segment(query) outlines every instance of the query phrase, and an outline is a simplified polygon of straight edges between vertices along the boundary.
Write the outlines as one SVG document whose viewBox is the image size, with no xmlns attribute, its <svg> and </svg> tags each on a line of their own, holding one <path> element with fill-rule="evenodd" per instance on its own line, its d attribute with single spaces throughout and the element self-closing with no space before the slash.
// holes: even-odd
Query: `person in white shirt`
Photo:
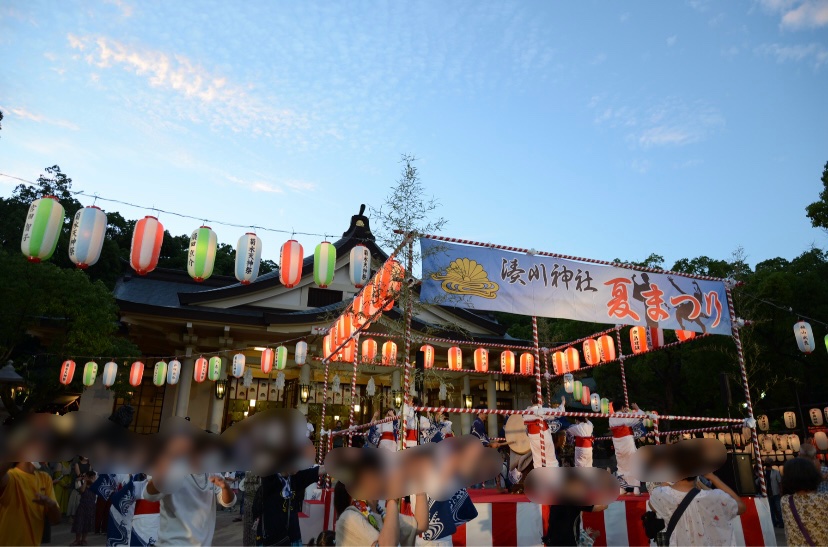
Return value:
<svg viewBox="0 0 828 547">
<path fill-rule="evenodd" d="M 632 409 L 625 407 L 621 409 L 620 413 L 641 415 L 641 418 L 609 418 L 608 422 L 611 429 L 617 464 L 617 476 L 622 484 L 632 488 L 640 486 L 640 480 L 633 476 L 634 456 L 637 450 L 632 427 L 640 424 L 646 414 L 633 402 Z"/>
<path fill-rule="evenodd" d="M 157 545 L 211 545 L 215 528 L 217 503 L 226 508 L 232 507 L 236 502 L 236 495 L 220 474 L 190 474 L 188 471 L 190 463 L 187 456 L 190 452 L 192 443 L 187 438 L 178 438 L 171 441 L 159 459 L 151 479 L 145 483 L 145 488 L 139 497 L 149 501 L 160 501 L 160 524 Z"/>
<path fill-rule="evenodd" d="M 592 467 L 593 461 L 593 437 L 594 425 L 586 418 L 574 418 L 576 423 L 568 428 L 568 432 L 574 437 L 575 448 L 574 449 L 574 461 L 575 467 Z"/>
<path fill-rule="evenodd" d="M 546 467 L 558 467 L 559 465 L 556 455 L 552 433 L 557 431 L 559 424 L 556 417 L 545 416 L 554 410 L 543 406 L 541 402 L 528 408 L 534 414 L 527 414 L 523 416 L 530 443 L 534 468 L 541 468 L 544 455 Z M 562 397 L 560 405 L 553 409 L 557 411 L 565 411 L 565 397 Z M 552 421 L 556 423 L 551 428 L 548 422 Z M 543 450 L 540 448 L 543 441 Z"/>
<path fill-rule="evenodd" d="M 397 443 L 395 422 L 393 421 L 378 424 L 372 427 L 379 435 L 378 448 L 379 448 L 391 451 L 397 451 Z M 391 418 L 395 416 L 395 413 L 393 409 L 388 409 L 385 414 L 385 418 Z M 379 418 L 379 413 L 377 410 L 372 417 L 372 421 L 377 421 Z"/>
<path fill-rule="evenodd" d="M 716 488 L 712 490 L 702 489 L 691 502 L 680 518 L 669 540 L 669 546 L 736 546 L 732 520 L 745 512 L 746 508 L 744 501 L 715 475 L 710 473 L 704 476 Z M 650 506 L 665 523 L 666 527 L 677 508 L 689 491 L 696 487 L 696 476 L 679 480 L 672 485 L 655 488 L 651 493 L 649 502 Z"/>
</svg>

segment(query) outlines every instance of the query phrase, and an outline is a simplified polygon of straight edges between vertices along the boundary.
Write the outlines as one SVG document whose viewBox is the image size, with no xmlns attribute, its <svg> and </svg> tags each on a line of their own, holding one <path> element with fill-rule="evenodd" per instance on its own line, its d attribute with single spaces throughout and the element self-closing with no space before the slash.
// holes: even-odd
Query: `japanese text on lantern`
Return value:
<svg viewBox="0 0 828 547">
<path fill-rule="evenodd" d="M 596 292 L 598 288 L 592 287 L 592 278 L 589 271 L 578 269 L 574 271 L 555 262 L 551 267 L 551 271 L 547 271 L 547 267 L 544 263 L 531 265 L 528 270 L 521 268 L 518 259 L 507 260 L 503 257 L 501 271 L 501 280 L 507 281 L 511 284 L 519 283 L 525 286 L 529 282 L 542 281 L 545 287 L 563 288 L 567 290 L 573 289 L 579 292 L 590 291 Z"/>
</svg>

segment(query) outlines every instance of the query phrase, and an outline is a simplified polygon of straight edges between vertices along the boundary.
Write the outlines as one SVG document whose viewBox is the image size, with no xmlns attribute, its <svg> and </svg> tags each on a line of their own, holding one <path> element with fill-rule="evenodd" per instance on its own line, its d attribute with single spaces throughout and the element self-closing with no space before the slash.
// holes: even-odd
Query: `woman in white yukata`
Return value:
<svg viewBox="0 0 828 547">
<path fill-rule="evenodd" d="M 593 436 L 594 426 L 588 418 L 575 418 L 576 423 L 568 428 L 567 432 L 573 436 L 575 445 L 574 452 L 574 465 L 577 467 L 592 467 L 593 461 L 593 444 L 594 440 Z"/>
<path fill-rule="evenodd" d="M 379 439 L 377 444 L 378 448 L 396 452 L 398 448 L 397 439 L 397 434 L 396 421 L 390 421 L 372 426 L 368 436 L 370 437 L 378 435 Z M 385 418 L 391 418 L 396 415 L 393 409 L 388 409 L 385 414 Z M 373 414 L 372 421 L 379 420 L 379 410 Z"/>
<path fill-rule="evenodd" d="M 633 458 L 637 449 L 635 444 L 633 428 L 641 426 L 645 413 L 633 402 L 632 409 L 624 406 L 619 413 L 642 415 L 640 418 L 609 418 L 609 425 L 611 430 L 617 463 L 617 470 L 616 474 L 621 484 L 627 487 L 632 488 L 640 486 L 639 478 L 634 477 Z"/>
<path fill-rule="evenodd" d="M 534 468 L 542 468 L 542 454 L 545 455 L 545 462 L 547 467 L 559 467 L 552 435 L 560 429 L 560 423 L 558 417 L 549 417 L 544 415 L 554 411 L 565 411 L 565 397 L 561 397 L 561 404 L 551 408 L 544 407 L 541 402 L 528 408 L 534 414 L 527 414 L 523 416 L 530 443 Z M 543 441 L 543 451 L 541 447 L 541 437 Z"/>
</svg>

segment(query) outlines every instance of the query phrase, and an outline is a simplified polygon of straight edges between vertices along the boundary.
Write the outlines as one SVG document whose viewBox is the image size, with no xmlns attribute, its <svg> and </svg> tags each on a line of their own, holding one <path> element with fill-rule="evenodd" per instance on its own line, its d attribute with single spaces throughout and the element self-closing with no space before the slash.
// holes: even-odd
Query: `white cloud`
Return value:
<svg viewBox="0 0 828 547">
<path fill-rule="evenodd" d="M 674 46 L 677 42 L 678 37 L 677 35 L 673 35 L 669 37 L 668 37 L 666 41 L 667 45 L 670 47 Z"/>
<path fill-rule="evenodd" d="M 72 130 L 76 130 L 80 129 L 77 125 L 69 121 L 61 119 L 50 118 L 40 114 L 32 112 L 23 107 L 2 107 L 0 109 L 7 113 L 11 113 L 16 117 L 21 119 L 28 120 L 39 123 L 44 123 Z"/>
<path fill-rule="evenodd" d="M 828 25 L 828 0 L 759 0 L 759 3 L 765 11 L 775 14 L 780 16 L 780 27 L 787 30 L 798 30 L 812 28 L 819 28 Z"/>
<path fill-rule="evenodd" d="M 276 193 L 280 194 L 285 192 L 282 188 L 272 183 L 259 180 L 247 180 L 237 177 L 229 175 L 226 175 L 227 180 L 235 184 L 249 189 L 255 192 Z"/>
<path fill-rule="evenodd" d="M 129 4 L 123 0 L 104 0 L 106 3 L 111 4 L 117 7 L 121 10 L 122 16 L 126 18 L 131 17 L 133 13 L 133 7 Z"/>
<path fill-rule="evenodd" d="M 791 62 L 812 62 L 815 68 L 819 68 L 823 64 L 828 62 L 828 48 L 820 44 L 815 43 L 786 45 L 774 43 L 775 44 L 764 44 L 756 48 L 756 52 L 763 55 L 774 57 L 778 63 Z"/>
</svg>

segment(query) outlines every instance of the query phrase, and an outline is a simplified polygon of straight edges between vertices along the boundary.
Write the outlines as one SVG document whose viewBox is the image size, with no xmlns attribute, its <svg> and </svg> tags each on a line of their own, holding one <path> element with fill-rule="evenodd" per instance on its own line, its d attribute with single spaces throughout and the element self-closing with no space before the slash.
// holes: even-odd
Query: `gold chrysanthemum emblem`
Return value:
<svg viewBox="0 0 828 547">
<path fill-rule="evenodd" d="M 446 270 L 445 274 L 439 273 L 432 274 L 431 278 L 438 281 L 442 281 L 442 289 L 449 294 L 476 296 L 489 299 L 494 299 L 499 288 L 498 284 L 488 279 L 488 274 L 480 264 L 467 258 L 459 258 L 451 263 Z"/>
</svg>

